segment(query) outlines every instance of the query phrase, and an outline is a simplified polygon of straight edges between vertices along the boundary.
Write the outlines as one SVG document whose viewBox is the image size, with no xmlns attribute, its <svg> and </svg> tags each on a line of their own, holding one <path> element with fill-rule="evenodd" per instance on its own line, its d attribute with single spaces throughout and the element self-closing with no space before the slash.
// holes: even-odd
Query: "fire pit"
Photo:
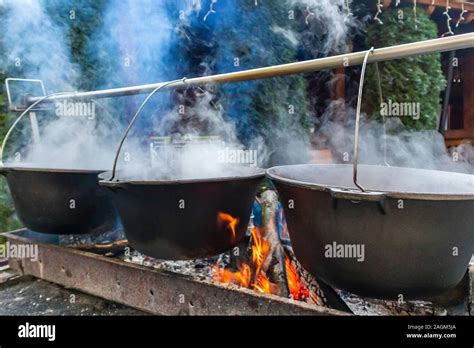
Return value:
<svg viewBox="0 0 474 348">
<path fill-rule="evenodd" d="M 305 285 L 298 297 L 295 292 L 274 294 L 265 293 L 256 288 L 250 289 L 225 282 L 216 276 L 215 267 L 228 271 L 248 256 L 244 253 L 227 252 L 216 257 L 184 261 L 165 261 L 152 258 L 131 249 L 126 240 L 114 240 L 113 234 L 122 239 L 120 230 L 108 231 L 109 239 L 99 243 L 91 236 L 83 235 L 73 238 L 45 239 L 43 235 L 25 230 L 6 233 L 9 249 L 24 248 L 30 245 L 38 248 L 37 258 L 18 258 L 11 256 L 8 261 L 12 269 L 24 275 L 30 275 L 90 294 L 149 312 L 162 315 L 346 315 L 351 312 L 358 315 L 438 315 L 467 314 L 469 303 L 469 276 L 465 280 L 463 286 L 456 289 L 445 299 L 426 299 L 422 301 L 387 301 L 364 298 L 326 286 L 303 271 L 291 253 L 285 253 L 290 264 L 286 279 L 290 290 L 295 281 Z M 247 240 L 239 245 L 240 250 L 247 247 Z M 471 281 L 474 274 L 471 267 Z"/>
<path fill-rule="evenodd" d="M 472 252 L 473 239 L 468 230 L 474 219 L 467 214 L 452 220 L 453 212 L 472 211 L 474 199 L 471 176 L 456 176 L 464 186 L 453 183 L 454 174 L 395 168 L 360 166 L 361 172 L 370 181 L 363 185 L 371 189 L 364 190 L 355 180 L 357 172 L 357 146 L 355 146 L 354 185 L 350 184 L 348 167 L 311 166 L 274 168 L 267 173 L 275 182 L 283 199 L 297 257 L 308 270 L 331 285 L 363 294 L 381 297 L 408 296 L 419 297 L 442 291 L 455 285 L 466 268 L 468 257 Z M 64 205 L 64 198 L 70 196 L 68 209 L 81 209 L 87 207 L 85 197 L 93 201 L 103 197 L 102 187 L 109 192 L 117 207 L 131 245 L 139 251 L 160 259 L 194 259 L 218 254 L 235 246 L 244 238 L 256 190 L 265 173 L 261 169 L 235 166 L 205 176 L 197 172 L 187 176 L 177 171 L 168 177 L 143 169 L 143 177 L 130 176 L 126 171 L 116 171 L 118 156 L 130 129 L 148 100 L 160 89 L 171 85 L 185 87 L 210 83 L 227 83 L 339 68 L 349 62 L 351 66 L 363 63 L 363 73 L 367 63 L 471 47 L 473 34 L 462 35 L 307 61 L 190 79 L 97 91 L 67 93 L 55 96 L 53 100 L 77 98 L 106 98 L 151 92 L 135 114 L 118 147 L 112 172 L 100 175 L 100 188 L 97 183 L 83 184 L 84 175 L 71 180 L 68 169 L 64 173 L 64 185 L 60 193 L 37 193 L 35 185 L 28 192 L 18 191 L 17 200 L 28 199 L 50 209 L 19 213 L 26 220 L 30 217 L 38 225 L 30 224 L 34 229 L 56 233 L 81 233 L 92 227 L 69 229 L 60 216 L 47 221 L 60 221 L 62 225 L 41 227 L 47 213 L 64 213 L 52 207 Z M 407 180 L 414 178 L 421 188 L 396 185 L 399 178 Z M 111 215 L 90 218 L 94 228 L 109 220 Z M 84 214 L 68 216 L 71 226 L 80 226 Z M 258 278 L 258 271 L 252 288 L 268 290 L 266 282 Z M 31 97 L 28 102 L 36 100 L 19 118 L 45 99 Z M 356 143 L 360 115 L 361 83 L 356 124 Z M 320 248 L 329 245 L 334 249 L 322 258 Z M 22 172 L 14 168 L 3 167 L 7 176 Z M 80 208 L 74 195 L 84 188 L 85 195 L 80 200 Z M 353 260 L 344 255 L 353 255 L 348 247 L 354 247 L 357 258 Z M 44 170 L 46 183 L 50 173 L 56 174 L 56 170 Z M 86 214 L 95 214 L 99 209 L 89 207 Z M 266 251 L 262 242 L 256 256 Z M 410 268 L 414 264 L 418 265 L 418 273 Z M 402 235 L 399 226 L 410 233 Z M 254 233 L 255 242 L 262 237 Z M 96 175 L 95 171 L 79 174 Z M 55 199 L 45 201 L 42 195 Z M 344 253 L 339 258 L 340 245 Z M 246 274 L 245 266 L 239 272 Z M 100 205 L 109 206 L 104 200 Z"/>
<path fill-rule="evenodd" d="M 169 261 L 157 260 L 131 250 L 127 244 L 120 241 L 105 245 L 65 245 L 48 242 L 40 242 L 36 239 L 39 235 L 26 230 L 21 230 L 6 235 L 11 246 L 28 245 L 32 244 L 38 246 L 38 259 L 22 258 L 9 258 L 11 268 L 26 275 L 30 275 L 71 288 L 75 289 L 148 312 L 163 315 L 347 315 L 347 313 L 318 305 L 296 301 L 281 296 L 260 293 L 255 291 L 217 282 L 210 277 L 217 258 L 183 261 Z"/>
</svg>

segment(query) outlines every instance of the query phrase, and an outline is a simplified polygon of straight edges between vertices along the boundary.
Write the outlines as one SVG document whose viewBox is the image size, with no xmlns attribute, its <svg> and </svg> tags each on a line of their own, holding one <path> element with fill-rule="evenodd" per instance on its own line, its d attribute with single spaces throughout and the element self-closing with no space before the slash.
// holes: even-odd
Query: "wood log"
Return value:
<svg viewBox="0 0 474 348">
<path fill-rule="evenodd" d="M 262 265 L 262 271 L 266 272 L 271 279 L 277 286 L 279 295 L 287 297 L 290 295 L 288 287 L 285 269 L 284 254 L 283 248 L 281 244 L 277 229 L 277 223 L 276 218 L 278 207 L 278 196 L 276 192 L 272 190 L 268 190 L 263 192 L 259 201 L 262 207 L 262 220 L 264 227 L 262 236 L 270 245 L 270 249 Z"/>
</svg>

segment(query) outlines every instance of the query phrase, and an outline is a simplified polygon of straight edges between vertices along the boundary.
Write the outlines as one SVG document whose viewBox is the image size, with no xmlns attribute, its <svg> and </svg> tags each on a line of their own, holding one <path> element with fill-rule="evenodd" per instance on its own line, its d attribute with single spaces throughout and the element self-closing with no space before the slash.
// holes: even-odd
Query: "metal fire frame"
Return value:
<svg viewBox="0 0 474 348">
<path fill-rule="evenodd" d="M 28 275 L 58 284 L 68 288 L 77 290 L 150 313 L 162 315 L 310 315 L 332 316 L 349 314 L 337 310 L 301 302 L 274 295 L 260 294 L 252 290 L 215 282 L 195 280 L 190 276 L 159 270 L 92 253 L 71 248 L 39 242 L 20 236 L 26 230 L 22 229 L 4 234 L 11 246 L 38 245 L 38 261 L 25 258 L 9 258 L 9 264 L 12 269 L 22 275 Z"/>
</svg>

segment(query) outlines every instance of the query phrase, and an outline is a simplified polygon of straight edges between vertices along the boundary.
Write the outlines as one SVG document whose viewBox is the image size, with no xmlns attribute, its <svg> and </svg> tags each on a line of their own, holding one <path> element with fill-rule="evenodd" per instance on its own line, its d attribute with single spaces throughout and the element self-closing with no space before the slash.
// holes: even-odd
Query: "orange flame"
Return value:
<svg viewBox="0 0 474 348">
<path fill-rule="evenodd" d="M 253 284 L 251 283 L 252 275 L 252 269 L 249 264 L 244 263 L 240 266 L 238 271 L 234 272 L 215 265 L 213 269 L 214 278 L 223 283 L 230 284 L 235 284 L 244 287 L 253 289 L 262 293 L 272 293 L 275 287 L 270 281 L 266 274 L 262 270 L 262 266 L 267 257 L 270 250 L 270 245 L 262 236 L 261 230 L 251 226 L 252 244 L 252 262 L 255 269 L 254 280 L 255 280 Z M 227 222 L 232 232 L 233 238 L 235 238 L 235 228 L 239 220 L 231 216 L 231 215 L 220 212 L 218 215 L 218 223 Z"/>
<path fill-rule="evenodd" d="M 216 266 L 214 268 L 214 275 L 220 282 L 228 284 L 232 283 L 233 284 L 248 288 L 250 285 L 251 275 L 251 271 L 250 266 L 244 263 L 237 272 L 233 272 L 229 270 L 221 268 L 222 267 Z"/>
<path fill-rule="evenodd" d="M 256 276 L 258 277 L 262 266 L 264 262 L 267 257 L 270 250 L 270 245 L 261 235 L 261 230 L 256 228 L 255 229 L 252 225 L 251 229 L 252 241 L 253 241 L 252 250 L 252 261 L 256 267 Z"/>
<path fill-rule="evenodd" d="M 223 222 L 226 222 L 231 230 L 233 239 L 235 239 L 236 235 L 236 227 L 239 221 L 239 219 L 237 218 L 235 218 L 228 214 L 221 212 L 219 212 L 217 217 L 218 223 L 219 224 Z"/>
<path fill-rule="evenodd" d="M 213 277 L 224 284 L 233 284 L 247 288 L 251 288 L 258 292 L 267 294 L 276 293 L 277 289 L 276 285 L 272 283 L 263 269 L 263 265 L 270 253 L 271 245 L 263 236 L 264 229 L 251 226 L 250 229 L 252 240 L 251 252 L 252 252 L 252 268 L 248 263 L 243 263 L 236 272 L 221 267 L 216 264 L 213 268 Z M 285 256 L 285 266 L 289 290 L 293 299 L 300 301 L 315 300 L 311 293 L 301 280 L 295 267 L 286 254 Z M 232 233 L 234 239 L 236 234 L 235 230 L 239 220 L 228 214 L 220 212 L 218 215 L 218 223 L 226 222 Z M 251 273 L 254 268 L 254 274 Z"/>
<path fill-rule="evenodd" d="M 309 290 L 303 285 L 301 281 L 293 264 L 292 264 L 287 256 L 285 256 L 285 264 L 289 289 L 293 299 L 300 301 L 304 301 L 309 298 L 310 294 Z"/>
<path fill-rule="evenodd" d="M 254 289 L 262 293 L 264 293 L 268 294 L 272 293 L 272 284 L 268 278 L 265 273 L 261 272 L 257 277 L 256 281 L 254 285 Z"/>
</svg>

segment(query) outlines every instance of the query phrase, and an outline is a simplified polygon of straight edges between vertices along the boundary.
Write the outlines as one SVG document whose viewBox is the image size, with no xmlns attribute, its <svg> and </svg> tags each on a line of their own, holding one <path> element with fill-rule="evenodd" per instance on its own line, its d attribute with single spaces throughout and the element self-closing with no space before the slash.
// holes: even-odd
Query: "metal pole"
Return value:
<svg viewBox="0 0 474 348">
<path fill-rule="evenodd" d="M 320 70 L 359 65 L 363 63 L 366 51 L 347 54 L 293 63 L 228 73 L 187 79 L 185 83 L 181 83 L 173 86 L 174 88 L 186 85 L 200 85 L 212 83 L 228 83 L 252 80 L 301 73 L 314 72 Z M 405 58 L 410 56 L 463 49 L 467 48 L 474 47 L 474 33 L 459 35 L 376 49 L 369 57 L 368 63 Z M 111 89 L 63 94 L 51 97 L 47 100 L 54 100 L 72 98 L 102 98 L 149 93 L 161 86 L 167 84 L 167 82 Z M 33 102 L 39 98 L 31 98 L 30 101 Z"/>
</svg>

